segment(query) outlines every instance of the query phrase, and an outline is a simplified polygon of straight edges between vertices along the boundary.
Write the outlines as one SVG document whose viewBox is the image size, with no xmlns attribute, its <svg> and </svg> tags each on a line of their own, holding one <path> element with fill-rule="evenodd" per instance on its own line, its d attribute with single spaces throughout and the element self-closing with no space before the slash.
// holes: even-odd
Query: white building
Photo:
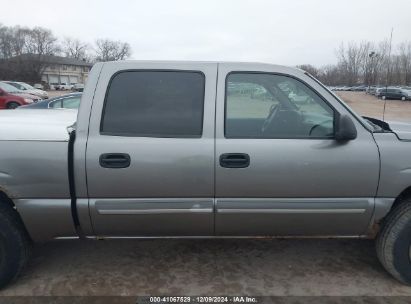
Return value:
<svg viewBox="0 0 411 304">
<path fill-rule="evenodd" d="M 46 56 L 42 58 L 47 64 L 47 66 L 42 74 L 42 81 L 49 84 L 74 84 L 78 83 L 85 84 L 90 70 L 93 65 L 83 60 L 79 60 L 72 58 L 63 57 L 57 56 Z"/>
</svg>

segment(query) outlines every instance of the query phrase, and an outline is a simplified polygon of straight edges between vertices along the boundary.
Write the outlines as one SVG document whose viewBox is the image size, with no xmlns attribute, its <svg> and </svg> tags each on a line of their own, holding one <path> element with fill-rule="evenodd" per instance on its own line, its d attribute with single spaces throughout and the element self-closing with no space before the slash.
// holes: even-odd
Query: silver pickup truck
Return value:
<svg viewBox="0 0 411 304">
<path fill-rule="evenodd" d="M 91 71 L 78 113 L 71 110 L 39 110 L 1 111 L 0 120 L 0 285 L 4 286 L 18 276 L 28 258 L 31 243 L 61 238 L 176 237 L 313 236 L 376 237 L 378 256 L 385 268 L 397 279 L 407 284 L 411 283 L 411 130 L 408 124 L 391 123 L 358 116 L 343 102 L 310 75 L 298 69 L 266 64 L 248 63 L 124 61 L 96 64 Z"/>
</svg>

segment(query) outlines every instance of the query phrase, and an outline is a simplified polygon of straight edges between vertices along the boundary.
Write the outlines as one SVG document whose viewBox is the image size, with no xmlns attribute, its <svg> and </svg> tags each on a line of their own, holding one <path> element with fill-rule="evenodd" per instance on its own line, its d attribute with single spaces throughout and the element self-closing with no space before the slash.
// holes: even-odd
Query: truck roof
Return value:
<svg viewBox="0 0 411 304">
<path fill-rule="evenodd" d="M 178 60 L 125 60 L 121 61 L 110 61 L 99 64 L 108 65 L 122 65 L 126 66 L 127 64 L 134 63 L 146 64 L 150 65 L 153 64 L 161 66 L 162 65 L 166 66 L 169 65 L 196 65 L 196 66 L 200 65 L 223 64 L 229 64 L 230 66 L 234 66 L 239 69 L 251 70 L 260 69 L 264 70 L 264 67 L 269 67 L 278 71 L 286 73 L 288 72 L 292 74 L 297 73 L 304 73 L 306 72 L 296 67 L 287 66 L 269 63 L 257 62 L 251 62 L 229 61 L 212 61 Z"/>
</svg>

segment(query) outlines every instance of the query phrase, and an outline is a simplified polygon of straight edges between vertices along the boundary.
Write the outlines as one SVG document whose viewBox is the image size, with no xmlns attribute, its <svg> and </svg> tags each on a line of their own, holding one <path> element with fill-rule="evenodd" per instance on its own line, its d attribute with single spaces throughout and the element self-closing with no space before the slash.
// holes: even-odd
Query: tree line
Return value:
<svg viewBox="0 0 411 304">
<path fill-rule="evenodd" d="M 63 56 L 93 63 L 100 61 L 111 61 L 127 59 L 131 56 L 131 46 L 126 42 L 107 39 L 98 39 L 91 44 L 72 37 L 66 37 L 59 40 L 51 30 L 40 27 L 33 28 L 17 26 L 10 27 L 0 24 L 0 79 L 14 79 L 31 82 L 40 82 L 42 73 L 47 66 L 46 56 L 51 55 Z M 336 51 L 337 64 L 318 67 L 308 64 L 297 66 L 311 74 L 327 85 L 354 85 L 358 84 L 373 85 L 411 85 L 411 41 L 400 43 L 392 47 L 388 40 L 375 43 L 369 41 L 342 43 Z"/>
<path fill-rule="evenodd" d="M 411 41 L 405 42 L 392 46 L 388 40 L 377 43 L 367 41 L 357 42 L 351 42 L 347 44 L 342 43 L 336 51 L 337 64 L 333 65 L 328 65 L 318 68 L 308 64 L 297 66 L 308 72 L 325 84 L 330 85 L 348 85 L 350 86 L 362 84 L 369 85 L 411 85 Z"/>
<path fill-rule="evenodd" d="M 13 79 L 31 82 L 40 82 L 42 73 L 47 66 L 47 56 L 62 56 L 81 60 L 92 63 L 100 61 L 110 61 L 123 60 L 129 58 L 132 52 L 129 43 L 107 39 L 98 39 L 92 44 L 80 40 L 76 38 L 66 37 L 62 39 L 57 38 L 51 30 L 40 27 L 31 28 L 27 27 L 15 26 L 11 27 L 0 24 L 0 79 Z"/>
</svg>

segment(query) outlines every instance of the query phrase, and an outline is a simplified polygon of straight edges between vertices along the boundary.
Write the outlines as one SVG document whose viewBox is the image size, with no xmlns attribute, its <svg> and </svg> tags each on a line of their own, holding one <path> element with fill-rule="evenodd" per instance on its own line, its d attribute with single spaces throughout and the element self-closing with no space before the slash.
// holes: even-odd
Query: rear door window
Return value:
<svg viewBox="0 0 411 304">
<path fill-rule="evenodd" d="M 49 107 L 54 108 L 61 108 L 62 106 L 62 100 L 58 100 L 53 102 L 52 102 Z"/>
<path fill-rule="evenodd" d="M 80 104 L 80 99 L 82 98 L 75 96 L 77 97 L 68 98 L 63 100 L 62 105 L 63 108 L 72 109 L 76 109 L 78 108 Z"/>
<path fill-rule="evenodd" d="M 195 71 L 125 71 L 117 74 L 111 79 L 106 96 L 100 129 L 100 133 L 104 135 L 146 137 L 201 137 L 203 126 L 204 94 L 205 86 L 205 77 L 203 73 Z"/>
</svg>

